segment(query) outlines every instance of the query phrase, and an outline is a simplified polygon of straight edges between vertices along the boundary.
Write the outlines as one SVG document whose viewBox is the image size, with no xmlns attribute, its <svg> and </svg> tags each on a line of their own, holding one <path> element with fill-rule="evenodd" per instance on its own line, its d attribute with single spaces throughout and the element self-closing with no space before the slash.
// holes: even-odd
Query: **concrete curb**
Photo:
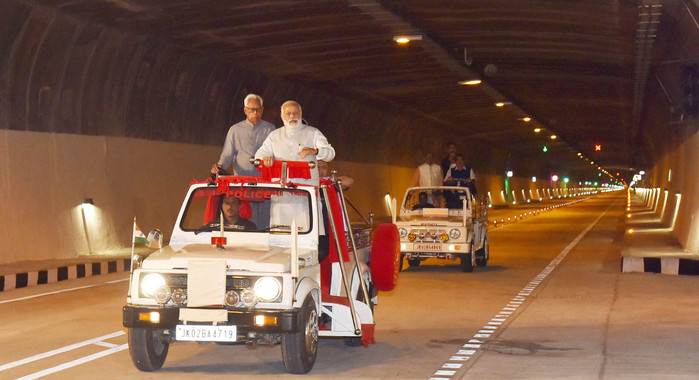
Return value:
<svg viewBox="0 0 699 380">
<path fill-rule="evenodd" d="M 16 289 L 59 282 L 74 279 L 100 275 L 104 274 L 130 271 L 130 258 L 120 258 L 100 261 L 93 261 L 60 266 L 56 268 L 41 270 L 0 275 L 0 292 Z"/>
<path fill-rule="evenodd" d="M 644 257 L 622 256 L 621 267 L 621 272 L 626 273 L 638 272 L 653 273 L 658 273 L 672 275 L 699 275 L 699 259 L 691 259 L 675 257 Z"/>
</svg>

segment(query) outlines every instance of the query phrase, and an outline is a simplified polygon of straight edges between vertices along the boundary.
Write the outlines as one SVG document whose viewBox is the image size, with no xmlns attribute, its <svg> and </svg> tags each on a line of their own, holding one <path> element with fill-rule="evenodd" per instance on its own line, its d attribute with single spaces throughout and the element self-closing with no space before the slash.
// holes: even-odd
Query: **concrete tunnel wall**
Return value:
<svg viewBox="0 0 699 380">
<path fill-rule="evenodd" d="M 265 118 L 279 125 L 278 106 L 291 97 L 303 103 L 305 118 L 322 129 L 338 150 L 334 167 L 356 179 L 356 185 L 348 194 L 364 212 L 372 210 L 380 216 L 386 214 L 382 196 L 388 192 L 400 200 L 411 178 L 419 154 L 414 147 L 432 151 L 440 158 L 446 140 L 454 140 L 464 148 L 468 160 L 478 174 L 480 190 L 492 192 L 495 204 L 503 181 L 504 163 L 511 153 L 482 145 L 473 146 L 458 136 L 439 136 L 438 125 L 403 110 L 367 105 L 331 88 L 307 86 L 249 71 L 151 37 L 135 35 L 74 17 L 28 1 L 10 0 L 0 3 L 0 197 L 0 263 L 75 256 L 79 254 L 111 252 L 129 247 L 132 217 L 136 216 L 143 230 L 159 226 L 168 237 L 186 187 L 193 178 L 202 178 L 216 159 L 228 127 L 242 118 L 242 99 L 250 91 L 265 97 Z M 514 172 L 535 174 L 544 164 L 535 160 L 517 160 Z M 87 223 L 83 223 L 79 205 L 85 197 L 93 198 L 95 206 L 85 208 Z M 511 179 L 515 190 L 531 186 L 527 177 Z"/>
<path fill-rule="evenodd" d="M 664 63 L 653 66 L 646 89 L 645 105 L 640 131 L 637 157 L 647 157 L 646 165 L 639 160 L 638 170 L 644 169 L 648 173 L 641 186 L 656 187 L 669 190 L 664 226 L 671 225 L 676 199 L 675 194 L 681 194 L 680 208 L 672 235 L 687 252 L 699 254 L 699 116 L 689 115 L 686 111 L 687 94 L 685 92 L 687 78 L 684 73 L 685 68 L 693 63 L 691 57 L 699 56 L 699 29 L 689 7 L 682 6 L 668 8 L 667 21 L 662 23 L 658 35 L 657 50 Z"/>
</svg>

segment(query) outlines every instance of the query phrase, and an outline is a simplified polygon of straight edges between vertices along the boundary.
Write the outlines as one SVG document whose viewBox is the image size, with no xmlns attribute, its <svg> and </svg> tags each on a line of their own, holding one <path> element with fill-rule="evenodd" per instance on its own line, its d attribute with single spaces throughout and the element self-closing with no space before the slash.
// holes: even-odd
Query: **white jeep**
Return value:
<svg viewBox="0 0 699 380">
<path fill-rule="evenodd" d="M 129 349 L 134 366 L 145 371 L 157 370 L 163 365 L 171 342 L 188 341 L 254 345 L 280 343 L 283 362 L 289 373 L 305 373 L 311 370 L 315 361 L 319 337 L 342 337 L 348 345 L 373 344 L 374 319 L 373 312 L 377 290 L 389 290 L 395 285 L 399 250 L 398 231 L 392 223 L 377 226 L 376 238 L 372 243 L 369 229 L 352 229 L 340 183 L 333 180 L 321 180 L 319 187 L 288 177 L 293 167 L 296 174 L 308 172 L 308 163 L 284 162 L 275 174 L 264 177 L 219 177 L 212 181 L 192 184 L 188 190 L 171 235 L 170 244 L 145 257 L 133 257 L 129 293 L 123 311 L 123 325 L 128 328 Z"/>
<path fill-rule="evenodd" d="M 471 273 L 476 266 L 486 266 L 489 258 L 489 250 L 487 226 L 487 204 L 472 197 L 469 188 L 457 186 L 440 186 L 436 187 L 414 187 L 407 189 L 401 205 L 397 223 L 400 236 L 401 268 L 405 257 L 410 267 L 418 267 L 421 261 L 428 258 L 459 259 L 462 271 Z"/>
</svg>

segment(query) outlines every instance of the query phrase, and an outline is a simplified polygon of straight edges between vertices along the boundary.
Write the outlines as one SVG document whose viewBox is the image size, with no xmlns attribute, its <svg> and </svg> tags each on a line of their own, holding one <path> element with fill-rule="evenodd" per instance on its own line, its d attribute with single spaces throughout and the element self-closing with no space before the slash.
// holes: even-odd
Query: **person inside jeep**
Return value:
<svg viewBox="0 0 699 380">
<path fill-rule="evenodd" d="M 434 208 L 433 204 L 429 203 L 428 198 L 428 196 L 426 192 L 420 192 L 419 195 L 419 199 L 418 203 L 413 206 L 412 211 L 425 208 Z"/>
<path fill-rule="evenodd" d="M 221 210 L 224 217 L 224 224 L 227 226 L 231 226 L 236 229 L 246 231 L 252 231 L 257 229 L 257 226 L 252 221 L 245 219 L 240 216 L 241 201 L 237 197 L 230 195 L 225 195 L 221 205 Z"/>
</svg>

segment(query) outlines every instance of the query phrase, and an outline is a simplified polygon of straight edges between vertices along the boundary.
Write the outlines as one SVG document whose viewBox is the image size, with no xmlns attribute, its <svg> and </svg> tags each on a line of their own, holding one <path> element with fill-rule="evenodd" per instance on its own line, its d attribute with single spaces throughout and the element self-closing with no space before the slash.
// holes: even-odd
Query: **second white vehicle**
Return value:
<svg viewBox="0 0 699 380">
<path fill-rule="evenodd" d="M 401 205 L 397 223 L 400 235 L 401 267 L 405 258 L 411 267 L 419 266 L 422 261 L 429 258 L 436 258 L 454 260 L 459 258 L 462 271 L 471 273 L 476 266 L 486 266 L 489 258 L 489 251 L 487 225 L 487 204 L 477 201 L 466 187 L 450 186 L 441 186 L 437 187 L 414 187 L 407 189 Z"/>
</svg>

